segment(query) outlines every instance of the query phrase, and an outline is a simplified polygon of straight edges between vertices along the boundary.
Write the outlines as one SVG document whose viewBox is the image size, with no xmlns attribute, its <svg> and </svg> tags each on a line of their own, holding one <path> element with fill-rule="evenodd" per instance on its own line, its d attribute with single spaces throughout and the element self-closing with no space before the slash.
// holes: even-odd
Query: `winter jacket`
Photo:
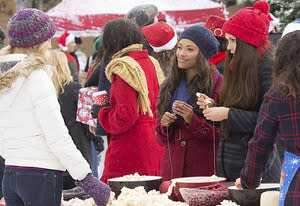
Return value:
<svg viewBox="0 0 300 206">
<path fill-rule="evenodd" d="M 230 107 L 227 122 L 227 129 L 229 132 L 229 137 L 225 139 L 222 135 L 219 145 L 217 161 L 218 171 L 218 175 L 227 178 L 227 181 L 233 182 L 240 176 L 240 172 L 243 167 L 247 152 L 248 148 L 248 141 L 252 138 L 258 116 L 259 109 L 263 99 L 264 94 L 267 92 L 271 84 L 271 73 L 272 71 L 270 63 L 265 63 L 261 75 L 260 87 L 261 89 L 260 94 L 257 103 L 255 107 L 246 110 L 238 108 Z M 267 169 L 263 178 L 263 182 L 278 182 L 280 174 L 280 164 L 281 164 L 277 150 L 274 150 L 277 152 L 272 153 L 268 165 Z"/>
<path fill-rule="evenodd" d="M 176 119 L 175 123 L 171 124 L 169 128 L 163 127 L 160 122 L 161 117 L 158 114 L 156 125 L 156 136 L 157 142 L 165 148 L 161 169 L 161 175 L 164 180 L 169 180 L 174 178 L 194 176 L 209 176 L 214 174 L 216 155 L 217 147 L 220 135 L 219 130 L 214 127 L 206 121 L 202 114 L 201 115 L 194 113 L 190 124 L 186 124 L 183 118 Z M 223 76 L 213 67 L 214 71 L 212 75 L 214 91 L 212 96 L 215 101 L 218 99 L 218 95 L 223 81 Z"/>
<path fill-rule="evenodd" d="M 55 90 L 51 80 L 46 72 L 45 66 L 44 59 L 40 57 L 29 57 L 25 55 L 15 54 L 0 57 L 1 70 L 0 81 L 0 154 L 5 160 L 6 165 L 43 168 L 64 171 L 66 168 L 74 179 L 82 180 L 87 174 L 91 172 L 89 165 L 85 160 L 82 155 L 73 142 L 64 123 L 61 113 Z"/>
<path fill-rule="evenodd" d="M 123 176 L 137 172 L 141 175 L 159 175 L 162 156 L 163 152 L 163 148 L 156 143 L 155 136 L 155 118 L 150 116 L 149 113 L 143 114 L 142 107 L 138 107 L 138 95 L 137 91 L 121 78 L 127 78 L 113 74 L 111 79 L 112 83 L 110 91 L 110 101 L 111 107 L 105 107 L 101 109 L 98 116 L 100 123 L 107 133 L 108 143 L 108 148 L 106 152 L 105 164 L 103 174 L 101 180 L 105 182 L 110 178 Z M 153 114 L 155 114 L 156 108 L 157 98 L 159 94 L 159 83 L 154 65 L 149 58 L 146 50 L 137 49 L 133 48 L 132 50 L 126 48 L 120 52 L 122 54 L 128 53 L 128 56 L 136 61 L 140 66 L 137 70 L 142 69 L 146 78 L 146 83 L 148 87 L 148 97 L 150 101 L 150 108 Z M 113 57 L 114 62 L 118 63 L 119 57 Z"/>
<path fill-rule="evenodd" d="M 69 82 L 64 88 L 64 92 L 59 95 L 59 101 L 62 115 L 66 126 L 67 126 L 69 133 L 78 149 L 80 150 L 82 154 L 89 163 L 91 165 L 92 160 L 91 151 L 91 147 L 90 142 L 91 138 L 91 134 L 87 125 L 76 121 L 76 116 L 78 100 L 78 94 L 81 87 L 81 85 L 77 82 Z"/>
<path fill-rule="evenodd" d="M 111 83 L 107 78 L 105 74 L 105 69 L 103 61 L 102 61 L 97 65 L 96 70 L 99 66 L 99 75 L 98 73 L 99 78 L 98 87 L 98 91 L 103 91 L 104 89 L 107 93 L 108 97 L 109 100 L 110 96 L 110 93 Z M 103 127 L 100 125 L 99 120 L 97 122 L 96 135 L 101 136 L 105 136 L 106 134 L 106 133 Z"/>
<path fill-rule="evenodd" d="M 68 64 L 68 66 L 70 70 L 71 76 L 73 77 L 73 81 L 79 82 L 78 81 L 78 79 L 79 67 L 77 62 L 76 59 L 67 52 L 64 52 L 67 58 Z"/>
<path fill-rule="evenodd" d="M 248 152 L 244 167 L 241 173 L 241 182 L 244 188 L 255 188 L 260 184 L 260 180 L 267 163 L 268 158 L 272 153 L 273 148 L 272 146 L 276 140 L 277 133 L 279 136 L 285 151 L 289 152 L 298 156 L 300 156 L 300 140 L 299 136 L 300 130 L 300 104 L 296 102 L 295 98 L 291 96 L 283 97 L 278 89 L 279 88 L 272 88 L 265 96 L 260 111 L 254 136 L 249 142 Z M 300 205 L 300 192 L 299 188 L 300 178 L 300 172 L 299 168 L 290 184 L 284 204 L 286 206 L 296 206 Z M 297 161 L 293 163 L 296 165 Z"/>
</svg>

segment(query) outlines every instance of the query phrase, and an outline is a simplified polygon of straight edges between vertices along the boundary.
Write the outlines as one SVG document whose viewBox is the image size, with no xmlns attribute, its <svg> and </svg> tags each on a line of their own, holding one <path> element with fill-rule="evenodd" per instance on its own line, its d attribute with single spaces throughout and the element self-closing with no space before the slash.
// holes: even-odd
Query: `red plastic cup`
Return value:
<svg viewBox="0 0 300 206">
<path fill-rule="evenodd" d="M 108 96 L 106 91 L 104 90 L 102 91 L 101 91 L 93 93 L 92 97 L 93 101 L 93 104 L 99 105 L 103 105 L 107 103 L 108 101 Z"/>
</svg>

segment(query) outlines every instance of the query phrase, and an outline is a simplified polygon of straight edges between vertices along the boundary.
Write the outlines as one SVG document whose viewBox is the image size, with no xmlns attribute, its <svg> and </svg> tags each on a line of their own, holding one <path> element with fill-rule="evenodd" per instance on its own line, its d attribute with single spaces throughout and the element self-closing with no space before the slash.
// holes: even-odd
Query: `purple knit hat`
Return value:
<svg viewBox="0 0 300 206">
<path fill-rule="evenodd" d="M 56 30 L 55 26 L 51 18 L 45 13 L 36 9 L 29 8 L 18 11 L 9 21 L 7 27 L 8 35 L 8 42 L 12 47 L 26 48 L 34 46 L 42 43 L 48 40 L 55 34 Z"/>
</svg>

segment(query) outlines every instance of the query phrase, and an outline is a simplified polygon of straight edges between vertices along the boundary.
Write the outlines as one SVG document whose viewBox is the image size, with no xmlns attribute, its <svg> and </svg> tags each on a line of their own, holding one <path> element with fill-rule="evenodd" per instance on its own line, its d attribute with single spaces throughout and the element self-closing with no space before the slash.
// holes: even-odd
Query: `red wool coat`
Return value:
<svg viewBox="0 0 300 206">
<path fill-rule="evenodd" d="M 194 176 L 210 176 L 214 174 L 214 167 L 220 135 L 219 129 L 218 129 L 207 123 L 204 117 L 201 117 L 194 113 L 190 124 L 185 124 L 184 119 L 178 119 L 169 127 L 168 132 L 160 123 L 160 117 L 157 117 L 156 136 L 157 142 L 161 145 L 165 147 L 165 150 L 162 162 L 161 175 L 164 181 L 169 180 L 174 178 Z M 212 66 L 213 71 L 212 76 L 214 84 L 214 91 L 212 96 L 215 101 L 218 99 L 220 89 L 223 82 L 223 76 Z M 215 147 L 215 157 L 214 154 L 214 145 Z M 215 146 L 214 144 L 214 140 L 215 135 Z"/>
<path fill-rule="evenodd" d="M 137 172 L 141 175 L 159 175 L 162 157 L 164 148 L 158 145 L 155 138 L 155 118 L 147 115 L 149 114 L 144 115 L 137 108 L 137 92 L 118 76 L 114 74 L 110 92 L 110 103 L 112 107 L 106 107 L 101 109 L 98 116 L 100 123 L 106 131 L 109 143 L 106 154 L 104 170 L 101 180 L 105 182 L 110 178 L 123 176 Z M 129 53 L 129 56 L 133 58 L 137 61 L 144 71 L 146 78 L 149 92 L 148 96 L 151 104 L 151 110 L 155 115 L 156 109 L 157 98 L 159 94 L 159 86 L 154 65 L 148 57 L 148 51 L 134 51 Z"/>
</svg>

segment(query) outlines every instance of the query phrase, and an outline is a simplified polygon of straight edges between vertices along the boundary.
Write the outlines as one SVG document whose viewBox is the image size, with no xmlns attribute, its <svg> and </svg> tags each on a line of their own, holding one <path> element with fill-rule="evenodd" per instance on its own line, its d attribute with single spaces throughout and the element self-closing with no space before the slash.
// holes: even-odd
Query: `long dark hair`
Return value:
<svg viewBox="0 0 300 206">
<path fill-rule="evenodd" d="M 199 49 L 199 54 L 197 58 L 197 74 L 188 85 L 188 92 L 192 99 L 196 102 L 197 100 L 196 93 L 199 92 L 203 93 L 211 97 L 212 83 L 212 71 L 209 63 L 205 56 L 201 52 Z M 162 88 L 161 87 L 160 97 L 159 101 L 157 105 L 157 110 L 160 115 L 162 115 L 166 112 L 170 110 L 172 105 L 172 98 L 177 87 L 180 81 L 185 75 L 185 70 L 178 68 L 177 58 L 174 58 L 174 61 L 168 76 Z M 195 106 L 194 109 L 198 109 L 198 106 Z"/>
<path fill-rule="evenodd" d="M 115 19 L 110 21 L 104 26 L 103 33 L 103 43 L 102 43 L 104 51 L 104 55 L 103 56 L 104 60 L 104 64 L 107 65 L 111 59 L 112 56 L 117 52 L 133 44 L 143 44 L 144 39 L 142 34 L 138 26 L 132 20 L 124 18 L 118 18 L 120 19 Z"/>
<path fill-rule="evenodd" d="M 300 56 L 300 32 L 299 30 L 287 34 L 278 42 L 276 51 L 275 55 L 275 59 L 273 69 L 273 86 L 279 87 L 283 96 L 291 95 L 297 98 L 299 102 L 300 96 Z"/>
<path fill-rule="evenodd" d="M 259 56 L 258 53 L 258 48 L 243 41 L 237 38 L 236 41 L 236 50 L 234 56 L 227 50 L 225 64 L 223 76 L 224 78 L 223 85 L 220 92 L 220 105 L 227 107 L 234 107 L 242 109 L 246 109 L 253 108 L 256 106 L 260 93 L 261 73 L 263 69 L 263 64 L 267 61 L 271 61 L 273 56 L 273 49 L 270 47 L 265 51 L 263 55 Z M 226 139 L 229 135 L 229 134 L 226 128 L 226 121 L 221 121 L 221 129 Z"/>
</svg>

